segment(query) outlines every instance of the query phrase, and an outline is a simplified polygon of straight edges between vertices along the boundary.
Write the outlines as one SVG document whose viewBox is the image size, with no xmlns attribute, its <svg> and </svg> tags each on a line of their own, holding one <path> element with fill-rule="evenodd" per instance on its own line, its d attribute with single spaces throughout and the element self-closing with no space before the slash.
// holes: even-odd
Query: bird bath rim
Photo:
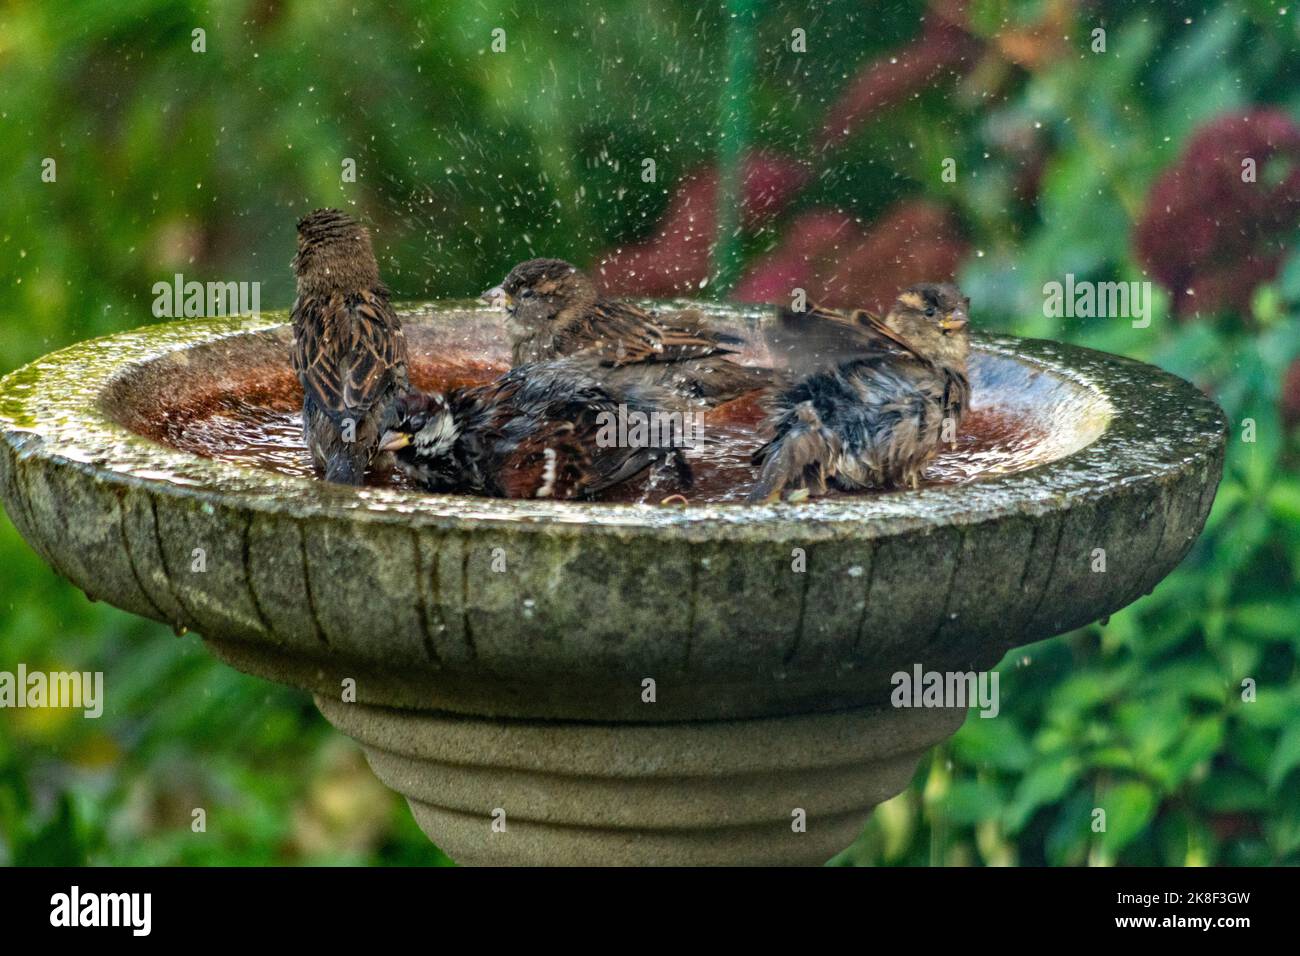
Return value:
<svg viewBox="0 0 1300 956">
<path fill-rule="evenodd" d="M 1050 373 L 1032 379 L 1072 409 L 1084 381 L 1114 410 L 1103 434 L 1073 454 L 1019 473 L 963 484 L 782 505 L 708 504 L 690 508 L 469 498 L 383 488 L 354 489 L 206 458 L 151 441 L 125 427 L 155 407 L 142 398 L 185 387 L 176 372 L 194 369 L 197 395 L 241 387 L 248 396 L 287 369 L 288 332 L 275 314 L 256 319 L 206 320 L 154 326 L 66 348 L 0 380 L 0 490 L 16 527 L 59 574 L 114 605 L 200 633 L 230 664 L 325 695 L 359 674 L 358 699 L 368 704 L 531 719 L 645 721 L 744 718 L 868 706 L 888 698 L 891 674 L 914 663 L 960 671 L 990 667 L 1011 647 L 1054 635 L 1119 610 L 1153 587 L 1177 564 L 1200 531 L 1221 472 L 1226 429 L 1219 409 L 1191 385 L 1150 366 L 1054 343 L 987 337 L 976 344 L 1012 370 L 999 386 L 1014 400 L 1034 367 Z M 471 321 L 487 310 L 451 308 L 422 326 L 406 311 L 411 344 L 500 353 L 496 324 Z M 673 680 L 674 693 L 647 712 L 636 689 L 647 674 Z M 734 323 L 739 313 L 756 329 L 762 314 L 716 310 Z M 1109 574 L 1093 573 L 1096 549 L 1108 554 Z"/>
<path fill-rule="evenodd" d="M 81 342 L 46 356 L 0 379 L 0 428 L 10 435 L 30 434 L 41 438 L 42 454 L 97 471 L 109 479 L 175 495 L 202 494 L 255 510 L 289 510 L 297 516 L 389 521 L 463 531 L 487 524 L 516 531 L 645 533 L 668 538 L 726 540 L 737 534 L 749 541 L 834 538 L 851 528 L 853 536 L 886 536 L 924 524 L 962 524 L 1007 514 L 1033 515 L 1060 508 L 1063 501 L 1089 494 L 1114 478 L 1157 478 L 1188 466 L 1197 437 L 1223 427 L 1220 412 L 1187 382 L 1132 360 L 1052 342 L 983 334 L 974 336 L 974 349 L 1015 360 L 1095 393 L 1102 416 L 1095 438 L 1069 454 L 1022 471 L 956 484 L 798 504 L 701 503 L 683 507 L 613 503 L 474 498 L 378 487 L 350 488 L 190 454 L 145 438 L 116 421 L 102 400 L 124 368 L 183 355 L 187 348 L 282 328 L 288 313 L 272 312 L 258 316 L 174 321 Z M 452 300 L 400 307 L 404 323 L 437 313 L 490 313 L 482 304 Z M 754 330 L 771 319 L 771 310 L 689 303 L 713 316 L 742 319 Z M 1189 427 L 1182 437 L 1169 433 L 1170 415 L 1178 412 Z"/>
</svg>

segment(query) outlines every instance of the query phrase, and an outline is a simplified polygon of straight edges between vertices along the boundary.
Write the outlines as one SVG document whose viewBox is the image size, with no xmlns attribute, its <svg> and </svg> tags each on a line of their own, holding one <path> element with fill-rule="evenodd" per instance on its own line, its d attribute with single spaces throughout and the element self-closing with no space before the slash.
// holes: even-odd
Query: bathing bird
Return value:
<svg viewBox="0 0 1300 956">
<path fill-rule="evenodd" d="M 671 469 L 679 486 L 689 488 L 692 474 L 682 452 L 687 441 L 680 413 L 665 412 L 659 390 L 633 385 L 617 387 L 599 381 L 585 363 L 574 359 L 522 364 L 487 384 L 452 389 L 444 393 L 412 391 L 397 400 L 392 427 L 381 437 L 380 449 L 395 454 L 397 467 L 427 491 L 478 494 L 491 497 L 568 499 L 585 498 L 643 474 L 651 466 Z M 618 427 L 619 416 L 660 426 L 639 430 Z M 642 440 L 628 441 L 628 434 L 641 434 Z"/>
<path fill-rule="evenodd" d="M 700 312 L 691 309 L 660 315 L 629 302 L 601 296 L 590 278 L 567 261 L 539 257 L 516 265 L 499 285 L 482 294 L 485 301 L 508 310 L 512 360 L 515 365 L 579 354 L 595 360 L 599 380 L 618 386 L 630 384 L 663 387 L 682 400 L 713 406 L 769 384 L 771 370 L 741 365 L 733 360 L 742 340 L 707 327 Z"/>
<path fill-rule="evenodd" d="M 367 228 L 337 209 L 319 209 L 297 222 L 297 251 L 293 260 L 297 293 L 292 312 L 291 364 L 303 388 L 303 433 L 316 468 L 330 482 L 360 485 L 368 468 L 384 463 L 376 460 L 378 440 L 396 397 L 408 388 L 406 342 L 387 287 L 382 283 Z"/>
<path fill-rule="evenodd" d="M 817 342 L 825 367 L 813 370 L 771 400 L 768 423 L 776 435 L 754 453 L 752 461 L 761 471 L 748 500 L 772 503 L 788 492 L 793 497 L 824 495 L 829 487 L 847 491 L 918 486 L 922 472 L 945 442 L 953 442 L 971 398 L 967 373 L 969 301 L 952 283 L 921 283 L 902 291 L 883 320 L 862 310 L 846 313 L 817 308 L 805 313 L 782 312 L 781 322 L 789 341 L 791 331 L 806 330 L 808 342 Z"/>
</svg>

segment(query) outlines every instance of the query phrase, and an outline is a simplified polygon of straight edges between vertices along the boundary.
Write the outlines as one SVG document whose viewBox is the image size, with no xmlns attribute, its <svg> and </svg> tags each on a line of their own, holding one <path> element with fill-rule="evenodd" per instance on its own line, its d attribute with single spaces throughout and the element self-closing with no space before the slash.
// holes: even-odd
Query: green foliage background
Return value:
<svg viewBox="0 0 1300 956">
<path fill-rule="evenodd" d="M 1278 414 L 1283 375 L 1300 350 L 1300 255 L 1256 295 L 1250 312 L 1174 321 L 1161 306 L 1147 331 L 1121 321 L 1044 319 L 1041 283 L 1064 275 L 1141 279 L 1129 238 L 1147 188 L 1205 119 L 1262 102 L 1300 118 L 1297 5 L 1246 0 L 1218 4 L 1092 3 L 1075 22 L 1108 27 L 1110 53 L 1090 57 L 1080 28 L 1067 57 L 1018 79 L 994 102 L 934 89 L 874 120 L 799 199 L 799 208 L 835 203 L 867 221 L 902 196 L 929 196 L 957 209 L 975 250 L 961 276 L 984 327 L 1083 343 L 1153 362 L 1195 381 L 1220 400 L 1234 425 L 1227 470 L 1205 534 L 1182 566 L 1151 594 L 1106 622 L 1012 653 L 1002 664 L 1002 716 L 974 718 L 920 770 L 910 790 L 881 807 L 841 863 L 1252 864 L 1300 862 L 1300 447 Z M 604 249 L 649 235 L 683 173 L 715 157 L 728 16 L 722 5 L 684 0 L 616 0 L 530 5 L 493 0 L 228 2 L 11 0 L 0 5 L 0 372 L 70 342 L 150 322 L 151 285 L 179 271 L 194 279 L 261 280 L 263 308 L 289 305 L 294 219 L 319 204 L 354 205 L 374 226 L 384 272 L 400 298 L 473 294 L 533 252 L 590 262 Z M 219 666 L 195 639 L 95 603 L 54 575 L 0 518 L 0 668 L 104 670 L 109 708 L 98 722 L 57 711 L 0 711 L 0 863 L 443 863 L 400 801 L 373 781 L 354 745 L 329 731 L 306 697 Z M 922 3 L 839 0 L 818 5 L 758 3 L 753 142 L 800 155 L 855 68 L 916 35 Z M 1000 122 L 1036 122 L 1050 145 L 1036 206 L 1028 213 L 1009 199 L 1017 170 L 985 155 Z M 1042 16 L 1050 0 L 973 0 L 969 20 L 986 37 Z M 747 255 L 772 246 L 784 219 L 746 237 Z M 972 176 L 947 185 L 931 174 L 948 155 Z M 639 182 L 642 156 L 657 157 L 659 184 Z M 507 29 L 509 53 L 488 52 L 492 28 Z M 788 51 L 793 26 L 808 30 L 807 54 Z M 58 183 L 40 182 L 42 158 L 57 159 Z M 190 832 L 191 808 L 207 809 L 207 833 Z M 340 183 L 342 158 L 357 159 L 358 182 Z M 1107 832 L 1090 832 L 1092 808 L 1107 809 Z M 1254 678 L 1259 700 L 1243 704 L 1239 683 Z M 207 30 L 207 52 L 191 51 L 193 28 Z M 1243 418 L 1256 421 L 1255 443 L 1238 439 Z"/>
</svg>

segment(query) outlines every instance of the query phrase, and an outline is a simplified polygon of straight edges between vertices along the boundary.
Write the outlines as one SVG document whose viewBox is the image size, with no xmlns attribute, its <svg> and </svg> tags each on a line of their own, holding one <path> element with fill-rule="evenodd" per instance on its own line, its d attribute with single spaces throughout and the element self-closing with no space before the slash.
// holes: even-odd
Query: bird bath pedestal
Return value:
<svg viewBox="0 0 1300 956">
<path fill-rule="evenodd" d="M 52 568 L 92 596 L 129 611 L 199 633 L 220 658 L 241 670 L 311 691 L 328 721 L 361 743 L 377 776 L 406 796 L 422 829 L 461 863 L 586 864 L 716 864 L 821 863 L 853 841 L 873 806 L 903 790 L 924 751 L 958 730 L 966 710 L 891 708 L 894 672 L 987 670 L 1010 648 L 1061 633 L 1114 612 L 1150 590 L 1180 561 L 1201 529 L 1221 474 L 1226 429 L 1220 410 L 1186 382 L 1140 363 L 1053 343 L 976 336 L 973 406 L 1000 407 L 1034 439 L 1022 470 L 961 484 L 792 505 L 705 504 L 682 507 L 470 499 L 385 488 L 356 490 L 182 451 L 167 444 L 167 424 L 189 405 L 236 400 L 254 404 L 291 381 L 283 316 L 174 322 L 79 344 L 18 370 L 0 382 L 0 488 L 10 520 Z M 501 356 L 499 317 L 459 304 L 412 309 L 403 314 L 414 362 L 451 351 Z M 755 340 L 762 316 L 717 310 L 715 318 Z"/>
</svg>

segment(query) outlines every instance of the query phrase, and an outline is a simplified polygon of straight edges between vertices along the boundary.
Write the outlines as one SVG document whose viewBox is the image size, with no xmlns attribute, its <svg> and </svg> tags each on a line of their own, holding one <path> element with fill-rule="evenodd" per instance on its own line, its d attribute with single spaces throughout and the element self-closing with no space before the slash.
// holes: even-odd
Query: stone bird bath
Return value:
<svg viewBox="0 0 1300 956">
<path fill-rule="evenodd" d="M 1226 429 L 1220 410 L 1186 382 L 1141 363 L 1053 343 L 979 336 L 972 366 L 976 405 L 1001 409 L 1034 436 L 1020 470 L 966 483 L 792 505 L 707 504 L 687 507 L 469 499 L 387 488 L 351 489 L 178 450 L 156 439 L 189 408 L 236 397 L 251 404 L 292 386 L 284 315 L 162 324 L 69 347 L 15 372 L 0 382 L 0 488 L 10 519 L 50 567 L 98 600 L 200 634 L 222 660 L 244 671 L 311 691 L 328 721 L 361 743 L 377 776 L 406 796 L 422 829 L 460 863 L 679 864 L 821 863 L 853 841 L 873 806 L 904 789 L 924 751 L 958 730 L 964 709 L 895 709 L 888 705 L 893 672 L 986 670 L 1013 647 L 1065 632 L 1114 612 L 1150 590 L 1183 558 L 1203 524 L 1221 474 Z M 413 365 L 448 352 L 503 358 L 499 317 L 462 303 L 406 310 Z M 714 319 L 757 341 L 761 314 L 713 310 Z M 1105 549 L 1105 573 L 1093 571 L 1096 549 Z M 791 823 L 804 810 L 806 833 Z"/>
</svg>

